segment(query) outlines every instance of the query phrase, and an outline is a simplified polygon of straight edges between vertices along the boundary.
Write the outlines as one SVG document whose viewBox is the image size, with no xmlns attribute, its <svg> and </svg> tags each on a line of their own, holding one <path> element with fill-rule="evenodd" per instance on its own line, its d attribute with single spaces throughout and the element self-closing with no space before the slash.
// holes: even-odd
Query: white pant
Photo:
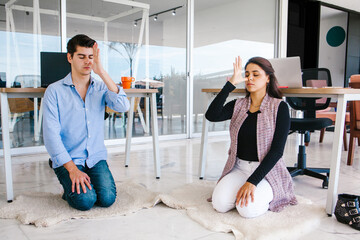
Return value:
<svg viewBox="0 0 360 240">
<path fill-rule="evenodd" d="M 221 180 L 216 186 L 212 195 L 212 204 L 215 210 L 224 213 L 234 208 L 235 208 L 236 196 L 238 191 L 256 169 L 259 165 L 259 162 L 245 161 L 237 158 L 236 164 L 232 171 L 224 177 Z M 236 208 L 240 215 L 245 218 L 253 218 L 261 215 L 265 213 L 269 208 L 269 204 L 273 198 L 273 192 L 271 187 L 267 180 L 264 178 L 257 186 L 254 193 L 254 202 L 252 202 L 250 198 L 247 206 L 240 207 L 240 204 L 236 206 Z"/>
</svg>

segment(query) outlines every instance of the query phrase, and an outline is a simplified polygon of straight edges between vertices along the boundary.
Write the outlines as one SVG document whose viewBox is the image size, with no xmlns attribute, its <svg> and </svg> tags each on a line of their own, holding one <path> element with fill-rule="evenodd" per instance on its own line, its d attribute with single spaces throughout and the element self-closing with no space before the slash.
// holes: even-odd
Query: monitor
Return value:
<svg viewBox="0 0 360 240">
<path fill-rule="evenodd" d="M 70 72 L 71 72 L 71 66 L 67 59 L 67 53 L 57 52 L 41 52 L 40 54 L 41 68 L 41 87 L 47 87 L 51 84 L 63 78 Z"/>
<path fill-rule="evenodd" d="M 289 88 L 302 88 L 302 77 L 300 59 L 299 57 L 289 57 L 287 58 L 283 58 L 269 59 L 270 63 L 272 64 L 273 68 L 275 71 L 275 75 L 278 81 L 280 87 L 281 86 L 285 86 Z"/>
</svg>

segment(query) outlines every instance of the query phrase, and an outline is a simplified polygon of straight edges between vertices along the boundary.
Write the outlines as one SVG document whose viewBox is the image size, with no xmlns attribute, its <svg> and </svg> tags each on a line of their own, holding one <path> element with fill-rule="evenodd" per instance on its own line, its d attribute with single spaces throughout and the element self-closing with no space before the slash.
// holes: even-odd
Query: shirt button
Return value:
<svg viewBox="0 0 360 240">
<path fill-rule="evenodd" d="M 88 138 L 92 137 L 90 136 L 89 134 Z"/>
<path fill-rule="evenodd" d="M 87 111 L 88 111 L 87 107 L 86 110 Z"/>
<path fill-rule="evenodd" d="M 90 121 L 88 121 L 88 124 L 90 124 Z"/>
</svg>

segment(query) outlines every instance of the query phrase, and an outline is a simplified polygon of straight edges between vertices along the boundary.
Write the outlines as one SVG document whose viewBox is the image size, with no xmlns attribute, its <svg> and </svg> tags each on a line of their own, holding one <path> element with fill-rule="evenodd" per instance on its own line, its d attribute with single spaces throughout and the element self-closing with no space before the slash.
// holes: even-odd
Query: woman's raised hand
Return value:
<svg viewBox="0 0 360 240">
<path fill-rule="evenodd" d="M 243 78 L 242 75 L 242 61 L 239 55 L 236 59 L 235 57 L 235 62 L 233 64 L 234 68 L 234 72 L 232 76 L 229 81 L 231 83 L 234 85 L 236 85 L 242 82 L 246 81 L 246 78 Z"/>
</svg>

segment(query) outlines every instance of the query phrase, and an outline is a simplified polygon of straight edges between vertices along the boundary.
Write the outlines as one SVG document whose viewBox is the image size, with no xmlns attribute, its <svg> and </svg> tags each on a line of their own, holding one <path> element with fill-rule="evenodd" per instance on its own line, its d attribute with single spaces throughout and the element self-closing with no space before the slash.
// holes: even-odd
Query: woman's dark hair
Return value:
<svg viewBox="0 0 360 240">
<path fill-rule="evenodd" d="M 278 85 L 277 79 L 275 75 L 275 72 L 271 64 L 267 59 L 260 57 L 254 57 L 250 59 L 249 59 L 245 66 L 245 70 L 249 63 L 258 65 L 261 68 L 265 71 L 266 75 L 268 75 L 270 80 L 266 88 L 266 91 L 270 97 L 277 98 L 281 99 L 283 95 L 281 91 L 279 90 Z M 251 94 L 246 90 L 246 95 L 247 97 Z"/>
<path fill-rule="evenodd" d="M 96 41 L 87 36 L 83 34 L 78 34 L 69 40 L 67 44 L 67 52 L 71 54 L 71 57 L 73 57 L 73 55 L 76 51 L 77 46 L 92 48 L 94 44 Z"/>
</svg>

